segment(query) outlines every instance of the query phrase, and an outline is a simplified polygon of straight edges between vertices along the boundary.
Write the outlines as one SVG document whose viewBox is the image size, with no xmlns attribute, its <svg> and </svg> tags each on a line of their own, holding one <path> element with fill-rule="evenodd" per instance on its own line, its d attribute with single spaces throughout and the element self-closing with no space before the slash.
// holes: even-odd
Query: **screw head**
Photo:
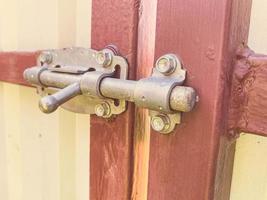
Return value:
<svg viewBox="0 0 267 200">
<path fill-rule="evenodd" d="M 177 57 L 173 55 L 169 54 L 168 54 L 166 55 L 165 55 L 159 58 L 156 63 L 156 69 L 161 73 L 165 75 L 168 75 L 174 72 L 177 66 Z"/>
<path fill-rule="evenodd" d="M 112 64 L 113 54 L 111 51 L 112 50 L 107 49 L 104 49 L 104 50 L 97 52 L 96 56 L 96 60 L 98 64 L 103 65 L 101 66 L 106 67 L 110 66 L 111 62 Z"/>
<path fill-rule="evenodd" d="M 151 125 L 154 130 L 158 132 L 164 132 L 168 130 L 170 126 L 170 121 L 168 116 L 164 115 L 155 115 L 157 116 L 153 116 L 151 120 Z"/>
<path fill-rule="evenodd" d="M 48 64 L 52 63 L 53 59 L 53 55 L 49 52 L 42 52 L 39 57 L 39 62 L 42 64 Z"/>
<path fill-rule="evenodd" d="M 100 117 L 105 117 L 109 116 L 109 115 L 111 111 L 110 112 L 110 107 L 108 103 L 103 103 L 96 105 L 95 110 L 95 114 Z"/>
</svg>

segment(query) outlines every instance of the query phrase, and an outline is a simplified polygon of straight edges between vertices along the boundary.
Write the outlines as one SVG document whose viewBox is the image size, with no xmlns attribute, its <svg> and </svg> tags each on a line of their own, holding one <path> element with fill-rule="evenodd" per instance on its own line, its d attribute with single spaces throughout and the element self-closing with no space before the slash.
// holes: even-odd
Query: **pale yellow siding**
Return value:
<svg viewBox="0 0 267 200">
<path fill-rule="evenodd" d="M 36 95 L 35 89 L 6 83 L 0 82 L 0 200 L 89 200 L 89 116 L 76 114 L 60 109 L 53 114 L 47 115 L 40 112 L 38 108 L 38 104 L 39 96 Z M 73 46 L 80 46 L 89 47 L 91 39 L 90 37 L 91 21 L 91 0 L 0 0 L 0 51 L 17 51 L 24 50 L 28 51 L 52 48 L 59 48 Z"/>
<path fill-rule="evenodd" d="M 267 138 L 259 136 L 248 134 L 243 134 L 238 140 L 236 150 L 234 166 L 232 185 L 231 194 L 231 200 L 267 200 Z M 249 46 L 257 52 L 267 54 L 267 0 L 253 0 L 253 4 L 251 21 L 249 41 Z"/>
</svg>

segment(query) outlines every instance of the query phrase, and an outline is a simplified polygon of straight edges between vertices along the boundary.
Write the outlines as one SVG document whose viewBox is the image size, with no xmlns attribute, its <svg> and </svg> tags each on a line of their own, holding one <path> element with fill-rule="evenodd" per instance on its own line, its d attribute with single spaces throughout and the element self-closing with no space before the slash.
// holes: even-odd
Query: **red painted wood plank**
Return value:
<svg viewBox="0 0 267 200">
<path fill-rule="evenodd" d="M 38 53 L 34 52 L 0 52 L 0 81 L 3 81 L 12 83 L 16 84 L 29 85 L 24 81 L 23 76 L 23 71 L 28 67 L 30 67 L 36 65 L 36 60 L 38 56 Z"/>
<path fill-rule="evenodd" d="M 95 200 L 123 200 L 130 199 L 131 189 L 132 159 L 134 112 L 133 106 L 129 105 L 127 112 L 119 116 L 111 122 L 98 118 L 92 116 L 91 120 L 90 157 L 90 199 Z M 104 48 L 107 44 L 113 44 L 117 46 L 123 56 L 126 56 L 130 67 L 130 78 L 133 79 L 135 75 L 135 70 L 137 50 L 137 37 L 138 7 L 139 9 L 138 1 L 134 0 L 120 1 L 122 0 L 93 0 L 92 15 L 92 47 L 98 49 Z"/>
<path fill-rule="evenodd" d="M 229 125 L 230 133 L 238 136 L 240 132 L 246 132 L 267 136 L 267 69 L 267 55 L 256 54 L 251 50 L 247 46 L 239 50 L 236 60 L 236 64 L 234 69 L 233 82 L 231 96 L 231 103 L 230 110 Z"/>
<path fill-rule="evenodd" d="M 227 117 L 229 101 L 229 95 L 233 56 L 238 46 L 247 40 L 251 2 L 240 0 L 192 0 L 188 1 L 180 0 L 159 0 L 157 14 L 156 49 L 156 58 L 167 53 L 174 53 L 180 55 L 188 72 L 186 84 L 195 88 L 200 96 L 200 101 L 193 112 L 184 114 L 182 118 L 182 123 L 176 130 L 174 134 L 167 136 L 153 132 L 151 135 L 150 154 L 149 189 L 148 200 L 199 200 L 218 199 L 225 200 L 229 198 L 234 147 L 231 141 L 226 138 L 227 128 Z"/>
</svg>

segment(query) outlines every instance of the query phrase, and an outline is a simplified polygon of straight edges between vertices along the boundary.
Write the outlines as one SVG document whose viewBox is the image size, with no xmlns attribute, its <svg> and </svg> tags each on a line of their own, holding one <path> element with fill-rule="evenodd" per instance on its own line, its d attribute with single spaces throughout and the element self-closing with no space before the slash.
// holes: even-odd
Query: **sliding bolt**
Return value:
<svg viewBox="0 0 267 200">
<path fill-rule="evenodd" d="M 103 67 L 107 67 L 111 65 L 113 57 L 113 52 L 112 54 L 111 50 L 107 49 L 103 49 L 105 50 L 99 51 L 96 55 L 96 59 L 97 63 L 103 66 Z"/>
<path fill-rule="evenodd" d="M 109 104 L 104 102 L 105 103 L 103 103 L 96 105 L 95 110 L 95 114 L 100 117 L 104 117 L 104 118 L 109 116 L 111 111 L 110 108 Z"/>
<path fill-rule="evenodd" d="M 151 125 L 154 130 L 158 132 L 165 132 L 169 129 L 170 125 L 170 120 L 168 116 L 166 115 L 160 114 L 162 115 L 157 115 L 152 117 L 151 121 Z"/>
<path fill-rule="evenodd" d="M 177 61 L 178 61 L 177 57 L 171 54 L 166 54 L 168 55 L 165 55 L 159 58 L 156 63 L 156 69 L 161 73 L 165 75 L 169 75 L 174 72 L 177 66 Z"/>
</svg>

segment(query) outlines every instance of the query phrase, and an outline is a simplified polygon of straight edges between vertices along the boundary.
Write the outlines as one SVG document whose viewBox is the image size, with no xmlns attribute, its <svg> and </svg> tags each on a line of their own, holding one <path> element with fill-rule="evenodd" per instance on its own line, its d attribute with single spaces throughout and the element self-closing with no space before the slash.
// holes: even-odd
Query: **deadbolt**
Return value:
<svg viewBox="0 0 267 200">
<path fill-rule="evenodd" d="M 50 113 L 54 111 L 60 106 L 71 111 L 79 113 L 95 114 L 101 117 L 108 118 L 114 115 L 118 115 L 126 110 L 126 101 L 134 102 L 138 106 L 150 109 L 151 122 L 152 128 L 159 132 L 166 134 L 174 130 L 176 124 L 180 124 L 181 112 L 188 112 L 192 110 L 196 102 L 197 96 L 194 88 L 182 86 L 185 80 L 186 72 L 182 67 L 181 63 L 175 55 L 170 54 L 160 57 L 152 71 L 152 75 L 139 81 L 127 80 L 128 68 L 127 61 L 122 57 L 117 55 L 113 45 L 112 48 L 108 47 L 101 51 L 82 48 L 68 48 L 60 50 L 51 50 L 41 53 L 38 64 L 38 66 L 26 69 L 24 73 L 24 77 L 27 81 L 36 86 L 39 94 L 43 96 L 39 103 L 40 109 L 45 113 Z"/>
</svg>

